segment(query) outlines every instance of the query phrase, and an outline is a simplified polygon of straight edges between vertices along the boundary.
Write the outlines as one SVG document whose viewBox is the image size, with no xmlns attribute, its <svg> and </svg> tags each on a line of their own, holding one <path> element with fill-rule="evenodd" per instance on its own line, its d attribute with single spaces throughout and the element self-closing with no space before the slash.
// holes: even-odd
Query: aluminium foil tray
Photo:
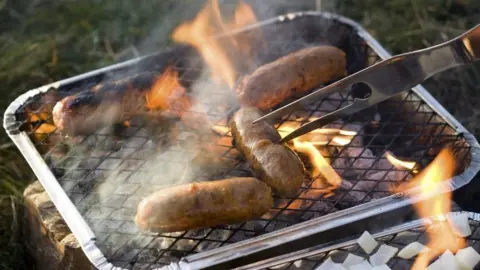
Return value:
<svg viewBox="0 0 480 270">
<path fill-rule="evenodd" d="M 183 256 L 178 260 L 163 267 L 171 269 L 221 269 L 237 267 L 252 262 L 302 249 L 306 246 L 311 246 L 313 238 L 323 236 L 315 241 L 331 241 L 327 235 L 335 238 L 343 236 L 331 234 L 336 229 L 363 220 L 375 225 L 378 231 L 404 222 L 411 214 L 410 203 L 426 198 L 417 194 L 415 188 L 408 192 L 418 195 L 409 198 L 396 194 L 390 195 L 318 217 L 241 241 L 200 252 Z M 21 152 L 46 190 L 93 265 L 100 269 L 128 269 L 126 265 L 120 266 L 112 261 L 98 245 L 100 236 L 62 186 L 49 165 L 30 138 L 26 131 L 19 129 L 22 123 L 18 112 L 38 97 L 62 87 L 78 84 L 91 78 L 130 67 L 150 56 L 140 58 L 113 65 L 31 90 L 23 94 L 10 104 L 5 113 L 4 126 L 10 137 Z M 467 162 L 463 166 L 463 171 L 440 186 L 436 192 L 443 192 L 455 190 L 470 182 L 480 169 L 478 154 L 480 149 L 477 140 L 421 86 L 417 86 L 408 93 L 404 93 L 402 98 L 408 95 L 414 95 L 413 99 L 420 100 L 425 108 L 452 130 L 451 136 L 460 136 L 463 144 L 467 145 L 469 149 Z M 356 22 L 338 15 L 325 12 L 298 12 L 279 16 L 250 26 L 245 30 L 277 24 L 285 24 L 305 19 L 331 23 L 350 28 L 355 34 L 368 48 L 369 56 L 377 61 L 389 58 L 390 54 L 368 33 Z M 388 218 L 399 215 L 406 218 L 399 219 Z"/>
</svg>

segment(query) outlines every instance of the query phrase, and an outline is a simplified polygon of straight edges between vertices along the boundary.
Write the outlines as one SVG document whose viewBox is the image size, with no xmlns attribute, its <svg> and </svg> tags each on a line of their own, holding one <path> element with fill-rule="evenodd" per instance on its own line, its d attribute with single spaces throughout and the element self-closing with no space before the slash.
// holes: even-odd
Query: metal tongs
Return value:
<svg viewBox="0 0 480 270">
<path fill-rule="evenodd" d="M 354 101 L 350 104 L 302 126 L 284 137 L 280 142 L 286 142 L 339 119 L 350 115 L 372 106 L 402 92 L 407 91 L 434 75 L 445 70 L 479 60 L 480 56 L 480 24 L 456 38 L 444 43 L 424 49 L 398 55 L 373 65 L 316 91 L 276 110 L 254 121 L 254 123 L 266 120 L 273 120 L 318 101 L 335 92 L 349 89 L 354 85 L 364 94 L 360 96 L 354 95 Z"/>
</svg>

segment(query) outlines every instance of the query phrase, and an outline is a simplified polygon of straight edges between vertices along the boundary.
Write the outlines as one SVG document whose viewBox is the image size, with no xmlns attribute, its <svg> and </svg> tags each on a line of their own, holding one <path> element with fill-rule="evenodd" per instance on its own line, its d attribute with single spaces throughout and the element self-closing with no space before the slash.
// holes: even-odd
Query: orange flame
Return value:
<svg viewBox="0 0 480 270">
<path fill-rule="evenodd" d="M 45 134 L 52 133 L 56 130 L 56 126 L 51 124 L 45 123 L 41 125 L 35 130 L 35 133 L 40 134 Z"/>
<path fill-rule="evenodd" d="M 314 130 L 308 133 L 296 138 L 295 140 L 303 142 L 308 142 L 315 146 L 325 146 L 328 144 L 334 146 L 343 146 L 348 145 L 357 134 L 355 131 L 351 131 L 331 128 L 323 128 Z M 300 127 L 300 122 L 287 122 L 282 125 L 278 131 L 281 136 L 283 137 L 287 135 L 294 130 Z"/>
<path fill-rule="evenodd" d="M 451 204 L 451 192 L 447 192 L 420 202 L 413 204 L 418 215 L 423 218 L 440 217 L 444 217 L 442 221 L 433 223 L 427 231 L 429 242 L 427 245 L 432 251 L 418 256 L 411 269 L 425 269 L 431 260 L 442 253 L 447 249 L 454 252 L 465 246 L 465 240 L 456 236 L 454 232 L 454 227 L 450 220 L 445 219 L 446 214 L 450 212 Z M 402 185 L 396 189 L 396 192 L 401 192 L 414 187 L 420 188 L 422 195 L 432 194 L 443 182 L 453 176 L 455 168 L 455 160 L 451 149 L 445 147 L 429 165 L 406 184 Z M 428 227 L 429 223 L 424 225 Z"/>
<path fill-rule="evenodd" d="M 212 129 L 218 133 L 224 135 L 222 134 L 226 134 L 229 133 L 230 129 L 229 127 L 220 125 L 212 125 Z"/>
<path fill-rule="evenodd" d="M 315 177 L 321 174 L 324 176 L 328 183 L 334 187 L 338 187 L 341 183 L 341 178 L 325 159 L 321 154 L 318 149 L 316 149 L 314 145 L 308 142 L 302 142 L 294 138 L 293 143 L 294 147 L 296 150 L 305 154 L 308 156 L 311 162 L 314 169 L 311 176 Z"/>
<path fill-rule="evenodd" d="M 317 188 L 321 188 L 323 193 L 328 193 L 339 186 L 342 180 L 335 170 L 331 167 L 329 162 L 315 146 L 326 146 L 329 142 L 333 145 L 343 146 L 349 144 L 356 134 L 356 132 L 337 129 L 318 129 L 301 136 L 293 139 L 293 149 L 308 156 L 313 168 L 312 176 L 315 177 L 322 174 L 330 186 L 329 189 L 318 177 L 313 184 L 312 182 L 312 187 Z M 300 126 L 300 123 L 296 122 L 287 122 L 282 125 L 278 131 L 283 138 L 285 136 Z"/>
<path fill-rule="evenodd" d="M 234 17 L 232 21 L 225 23 L 221 15 L 218 0 L 209 0 L 205 7 L 196 16 L 193 21 L 184 23 L 177 27 L 174 31 L 172 37 L 175 42 L 187 44 L 194 46 L 199 52 L 212 71 L 214 78 L 219 79 L 226 83 L 229 87 L 233 87 L 238 76 L 231 58 L 227 55 L 227 51 L 234 50 L 240 53 L 247 53 L 252 48 L 247 44 L 243 44 L 233 37 L 225 38 L 224 43 L 213 37 L 214 35 L 218 35 L 244 27 L 257 21 L 256 17 L 251 7 L 242 1 L 239 4 L 236 8 Z"/>
<path fill-rule="evenodd" d="M 146 94 L 146 105 L 148 109 L 153 110 L 165 110 L 169 108 L 169 98 L 176 89 L 183 88 L 179 81 L 178 72 L 169 66 L 162 75 L 158 77 L 156 81 L 150 90 Z"/>
<path fill-rule="evenodd" d="M 406 169 L 411 170 L 415 173 L 418 173 L 418 170 L 416 168 L 417 165 L 416 162 L 411 161 L 407 161 L 401 160 L 396 157 L 389 151 L 388 150 L 385 154 L 386 158 L 395 168 L 400 169 Z"/>
</svg>

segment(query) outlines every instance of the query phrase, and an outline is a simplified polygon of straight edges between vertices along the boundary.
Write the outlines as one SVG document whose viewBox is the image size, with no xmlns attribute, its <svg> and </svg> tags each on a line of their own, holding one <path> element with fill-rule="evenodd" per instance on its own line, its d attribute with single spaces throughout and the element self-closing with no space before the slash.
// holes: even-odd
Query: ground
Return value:
<svg viewBox="0 0 480 270">
<path fill-rule="evenodd" d="M 1 115 L 10 102 L 21 93 L 33 88 L 143 54 L 161 49 L 169 44 L 168 33 L 176 23 L 195 14 L 202 1 L 190 0 L 133 0 L 0 0 L 0 80 L 2 84 L 0 104 Z M 321 2 L 324 9 L 345 15 L 359 22 L 383 44 L 393 54 L 421 48 L 442 42 L 473 26 L 480 17 L 480 1 L 428 0 L 423 1 L 407 0 L 325 0 L 321 1 L 309 0 L 290 2 L 283 0 L 264 2 L 275 4 L 276 12 L 315 8 L 315 2 Z M 2 129 L 0 135 L 0 269 L 32 269 L 18 239 L 21 222 L 17 209 L 21 209 L 21 195 L 24 187 L 34 179 L 30 169 Z M 433 95 L 472 132 L 480 135 L 478 100 L 476 95 L 478 78 L 476 69 L 468 68 L 442 74 L 426 83 Z"/>
</svg>

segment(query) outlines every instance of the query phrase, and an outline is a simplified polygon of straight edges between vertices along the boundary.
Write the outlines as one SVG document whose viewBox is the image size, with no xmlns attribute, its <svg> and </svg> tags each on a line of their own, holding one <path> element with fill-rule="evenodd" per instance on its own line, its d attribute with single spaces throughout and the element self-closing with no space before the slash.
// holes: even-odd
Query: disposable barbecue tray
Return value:
<svg viewBox="0 0 480 270">
<path fill-rule="evenodd" d="M 415 162 L 420 168 L 429 163 L 444 146 L 449 145 L 455 152 L 457 163 L 456 176 L 445 182 L 444 191 L 454 190 L 470 182 L 480 167 L 477 156 L 479 145 L 475 138 L 421 86 L 399 95 L 365 111 L 333 123 L 330 127 L 356 131 L 356 136 L 345 146 L 326 145 L 330 150 L 326 157 L 345 182 L 329 196 L 317 194 L 315 188 L 307 188 L 306 192 L 312 196 L 287 199 L 275 198 L 275 205 L 268 214 L 259 219 L 240 224 L 218 226 L 214 228 L 175 233 L 150 234 L 139 231 L 133 221 L 138 202 L 154 190 L 165 186 L 159 179 L 175 170 L 188 171 L 184 163 L 192 154 L 185 145 L 191 145 L 192 136 L 180 136 L 177 144 L 163 147 L 160 131 L 147 128 L 148 124 L 142 121 L 119 128 L 119 134 L 99 131 L 89 135 L 68 138 L 54 132 L 46 134 L 38 133 L 42 123 L 51 123 L 51 110 L 56 101 L 81 89 L 111 79 L 150 70 L 161 70 L 173 63 L 180 72 L 180 80 L 186 84 L 195 80 L 202 71 L 202 60 L 191 48 L 180 46 L 162 52 L 103 68 L 28 91 L 12 102 L 5 113 L 4 128 L 30 165 L 94 266 L 100 269 L 149 269 L 159 267 L 197 269 L 214 268 L 223 269 L 236 267 L 303 248 L 315 237 L 315 245 L 348 236 L 349 232 L 330 233 L 334 228 L 364 220 L 375 220 L 379 230 L 400 224 L 410 218 L 409 204 L 422 197 L 410 199 L 390 192 L 385 186 L 400 177 L 407 181 L 412 177 L 412 169 L 396 169 L 387 160 L 385 154 L 389 151 L 404 160 Z M 228 35 L 248 34 L 261 29 L 266 46 L 256 48 L 256 61 L 267 63 L 296 50 L 318 44 L 330 44 L 340 48 L 347 53 L 348 73 L 353 73 L 391 55 L 369 34 L 355 22 L 337 15 L 323 12 L 303 12 L 288 14 L 264 21 Z M 206 174 L 199 173 L 197 181 L 253 175 L 245 161 L 236 156 L 229 132 L 225 132 L 224 139 L 215 147 L 215 152 L 221 151 L 227 165 Z M 314 117 L 346 105 L 351 99 L 350 94 L 337 93 L 276 123 L 279 131 L 285 123 L 299 121 L 298 116 Z M 211 121 L 219 127 L 227 127 L 229 118 L 236 108 L 232 107 L 225 111 L 205 103 Z M 154 166 L 159 170 L 153 178 L 142 177 L 142 168 Z M 209 92 L 209 100 L 221 100 L 223 92 Z"/>
</svg>

